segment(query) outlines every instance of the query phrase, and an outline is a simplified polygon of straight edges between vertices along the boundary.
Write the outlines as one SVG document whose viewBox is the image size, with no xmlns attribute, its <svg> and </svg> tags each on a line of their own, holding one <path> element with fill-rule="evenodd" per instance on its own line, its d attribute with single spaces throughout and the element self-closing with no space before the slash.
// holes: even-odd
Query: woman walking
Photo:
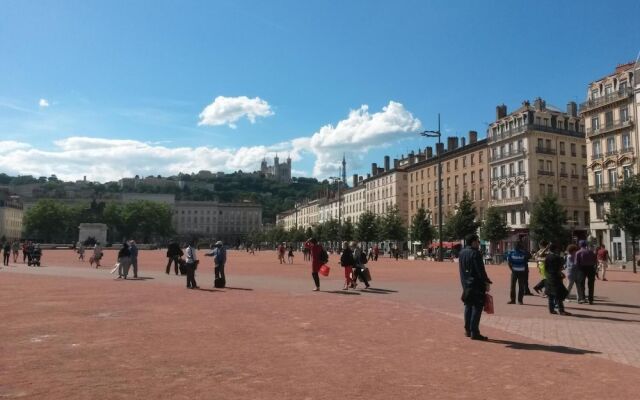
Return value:
<svg viewBox="0 0 640 400">
<path fill-rule="evenodd" d="M 198 287 L 195 280 L 195 272 L 198 264 L 198 260 L 197 256 L 196 251 L 195 241 L 190 241 L 188 246 L 185 250 L 186 258 L 185 269 L 186 267 L 186 287 L 189 289 L 199 289 L 199 285 Z"/>
<path fill-rule="evenodd" d="M 562 273 L 563 261 L 562 257 L 558 254 L 559 251 L 558 246 L 552 243 L 548 248 L 548 253 L 545 259 L 546 280 L 545 281 L 546 292 L 548 297 L 548 305 L 550 314 L 571 315 L 565 311 L 563 302 L 566 297 L 568 292 L 563 283 L 563 275 Z M 554 311 L 557 306 L 558 312 Z"/>
<path fill-rule="evenodd" d="M 343 244 L 343 249 L 340 261 L 341 265 L 344 269 L 345 282 L 343 290 L 347 290 L 352 284 L 352 273 L 355 262 L 353 255 L 353 251 L 349 247 L 349 243 L 345 241 Z"/>
<path fill-rule="evenodd" d="M 320 291 L 320 286 L 319 274 L 320 267 L 328 260 L 323 260 L 323 253 L 327 254 L 326 253 L 323 248 L 321 244 L 319 244 L 315 238 L 310 238 L 305 242 L 305 246 L 309 251 L 312 264 L 312 275 L 315 285 L 314 291 Z"/>
<path fill-rule="evenodd" d="M 364 252 L 358 245 L 355 241 L 351 243 L 353 252 L 354 264 L 354 270 L 352 284 L 352 288 L 357 288 L 357 281 L 359 277 L 364 282 L 366 289 L 370 286 L 366 277 L 363 271 L 366 267 L 365 265 L 367 262 L 367 256 Z"/>
<path fill-rule="evenodd" d="M 566 275 L 568 280 L 567 295 L 567 299 L 569 298 L 572 289 L 576 281 L 577 274 L 575 261 L 575 257 L 578 247 L 574 244 L 572 244 L 567 247 L 566 251 L 565 262 L 565 267 Z M 576 288 L 576 294 L 577 292 L 577 286 Z M 573 300 L 567 300 L 570 302 Z M 577 293 L 576 296 L 577 299 Z"/>
</svg>

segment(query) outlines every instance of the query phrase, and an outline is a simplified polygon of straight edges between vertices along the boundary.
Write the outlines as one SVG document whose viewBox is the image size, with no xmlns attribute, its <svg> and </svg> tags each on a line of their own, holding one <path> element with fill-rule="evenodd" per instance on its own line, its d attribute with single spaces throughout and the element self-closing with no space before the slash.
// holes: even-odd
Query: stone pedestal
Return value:
<svg viewBox="0 0 640 400">
<path fill-rule="evenodd" d="M 79 226 L 79 241 L 84 242 L 88 237 L 92 237 L 96 239 L 100 244 L 104 246 L 107 241 L 107 225 L 102 223 L 81 223 Z"/>
</svg>

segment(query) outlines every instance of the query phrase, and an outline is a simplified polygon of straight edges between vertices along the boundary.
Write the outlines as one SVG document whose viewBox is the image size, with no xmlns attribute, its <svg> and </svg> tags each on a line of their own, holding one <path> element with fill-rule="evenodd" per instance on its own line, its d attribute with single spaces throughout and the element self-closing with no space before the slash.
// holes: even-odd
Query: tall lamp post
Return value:
<svg viewBox="0 0 640 400">
<path fill-rule="evenodd" d="M 442 163 L 441 161 L 442 155 L 439 150 L 441 147 L 441 137 L 440 118 L 440 114 L 438 114 L 438 127 L 437 131 L 430 130 L 426 130 L 420 133 L 421 136 L 428 137 L 438 137 L 438 143 L 436 151 L 438 174 L 438 221 L 439 243 L 438 254 L 437 258 L 439 262 L 443 261 L 443 251 L 442 228 L 443 228 L 442 217 L 443 216 L 442 209 Z"/>
</svg>

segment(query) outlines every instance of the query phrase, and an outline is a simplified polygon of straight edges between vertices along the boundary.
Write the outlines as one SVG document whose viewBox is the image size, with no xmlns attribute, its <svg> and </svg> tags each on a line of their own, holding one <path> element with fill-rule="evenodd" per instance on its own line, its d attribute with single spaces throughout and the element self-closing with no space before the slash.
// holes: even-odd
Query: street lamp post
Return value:
<svg viewBox="0 0 640 400">
<path fill-rule="evenodd" d="M 438 173 L 438 220 L 439 242 L 438 257 L 438 261 L 443 261 L 443 249 L 442 230 L 443 226 L 442 221 L 443 214 L 442 213 L 442 164 L 441 160 L 442 156 L 441 152 L 439 150 L 441 146 L 441 137 L 440 118 L 440 114 L 438 114 L 438 127 L 437 131 L 427 130 L 420 133 L 421 136 L 428 137 L 438 137 L 438 144 L 436 150 L 437 163 Z"/>
</svg>

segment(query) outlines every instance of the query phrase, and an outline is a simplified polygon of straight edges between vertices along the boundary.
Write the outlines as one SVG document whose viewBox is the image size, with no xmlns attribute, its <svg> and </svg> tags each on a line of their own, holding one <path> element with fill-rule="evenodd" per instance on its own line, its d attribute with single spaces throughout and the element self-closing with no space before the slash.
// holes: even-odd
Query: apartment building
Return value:
<svg viewBox="0 0 640 400">
<path fill-rule="evenodd" d="M 639 172 L 638 155 L 639 134 L 637 125 L 638 107 L 640 100 L 640 84 L 634 82 L 634 63 L 618 65 L 613 73 L 590 83 L 587 92 L 587 99 L 580 107 L 580 113 L 585 122 L 587 141 L 587 163 L 589 190 L 590 222 L 591 236 L 606 247 L 614 260 L 626 261 L 631 259 L 631 244 L 625 233 L 607 224 L 605 218 L 609 208 L 611 195 L 616 192 L 620 181 Z"/>
<path fill-rule="evenodd" d="M 20 239 L 22 237 L 23 219 L 23 204 L 19 197 L 11 194 L 7 191 L 0 191 L 0 238 L 4 237 L 8 240 Z"/>
<path fill-rule="evenodd" d="M 430 213 L 432 225 L 439 225 L 438 192 L 438 157 L 442 160 L 442 224 L 446 223 L 447 216 L 455 214 L 457 205 L 462 199 L 466 191 L 472 200 L 480 219 L 486 210 L 488 195 L 488 177 L 486 140 L 477 140 L 477 131 L 470 131 L 467 144 L 466 138 L 448 137 L 446 150 L 443 143 L 436 147 L 435 156 L 432 147 L 426 147 L 425 152 L 419 151 L 417 155 L 410 153 L 408 159 L 399 161 L 401 165 L 405 165 L 408 176 L 408 216 L 409 222 L 419 209 L 423 208 Z"/>
<path fill-rule="evenodd" d="M 490 192 L 489 206 L 498 208 L 504 213 L 505 219 L 510 229 L 510 235 L 498 250 L 510 249 L 516 241 L 521 240 L 531 245 L 528 226 L 534 203 L 547 194 L 555 195 L 562 206 L 567 210 L 568 227 L 572 232 L 572 236 L 586 239 L 589 221 L 586 165 L 587 161 L 587 151 L 584 136 L 584 126 L 577 112 L 577 105 L 573 102 L 568 103 L 566 112 L 546 104 L 543 99 L 537 98 L 532 106 L 529 101 L 524 101 L 521 107 L 508 115 L 506 105 L 501 105 L 496 108 L 496 120 L 488 127 L 487 138 L 489 148 Z"/>
<path fill-rule="evenodd" d="M 262 230 L 262 206 L 254 203 L 220 203 L 212 201 L 175 201 L 173 224 L 178 235 L 184 236 L 195 235 L 222 240 L 228 243 L 235 243 L 252 231 Z"/>
<path fill-rule="evenodd" d="M 366 210 L 366 186 L 362 184 L 362 180 L 363 179 L 354 174 L 352 187 L 344 191 L 342 198 L 342 220 L 345 221 L 349 220 L 354 224 L 358 223 L 360 216 Z"/>
<path fill-rule="evenodd" d="M 371 174 L 362 182 L 365 187 L 366 210 L 370 211 L 378 215 L 384 214 L 393 207 L 397 206 L 405 226 L 408 226 L 408 215 L 407 211 L 408 203 L 408 190 L 407 171 L 398 163 L 394 162 L 394 168 L 390 168 L 390 160 L 389 156 L 385 156 L 384 161 L 384 168 L 378 167 L 376 163 L 371 164 Z"/>
</svg>

